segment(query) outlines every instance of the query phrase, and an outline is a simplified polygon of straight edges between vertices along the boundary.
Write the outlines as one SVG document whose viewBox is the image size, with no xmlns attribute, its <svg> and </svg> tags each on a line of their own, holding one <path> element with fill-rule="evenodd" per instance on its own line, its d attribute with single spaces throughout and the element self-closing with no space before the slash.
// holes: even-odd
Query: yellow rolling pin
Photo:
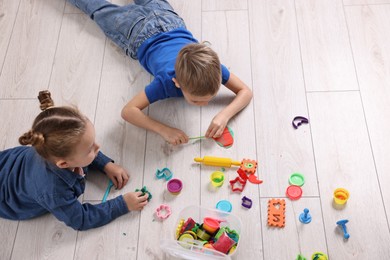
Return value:
<svg viewBox="0 0 390 260">
<path fill-rule="evenodd" d="M 241 162 L 237 161 L 233 161 L 232 159 L 228 158 L 217 157 L 209 156 L 205 156 L 202 158 L 198 157 L 194 158 L 195 163 L 196 162 L 203 163 L 204 165 L 221 167 L 225 167 L 240 166 L 241 164 Z"/>
</svg>

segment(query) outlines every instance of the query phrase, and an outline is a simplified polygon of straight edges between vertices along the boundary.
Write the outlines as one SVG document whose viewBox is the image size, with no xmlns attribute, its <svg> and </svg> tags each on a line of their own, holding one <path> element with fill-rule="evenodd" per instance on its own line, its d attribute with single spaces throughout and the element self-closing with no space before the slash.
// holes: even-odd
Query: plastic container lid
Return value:
<svg viewBox="0 0 390 260">
<path fill-rule="evenodd" d="M 305 179 L 303 175 L 300 173 L 294 173 L 290 175 L 289 182 L 292 185 L 301 186 L 305 183 Z"/>
<path fill-rule="evenodd" d="M 292 200 L 298 200 L 302 195 L 302 191 L 301 187 L 295 185 L 291 185 L 287 188 L 286 193 L 286 195 Z"/>
<path fill-rule="evenodd" d="M 177 193 L 181 191 L 182 190 L 182 186 L 183 186 L 181 181 L 178 179 L 171 179 L 167 184 L 167 188 L 169 192 L 173 193 Z"/>
<path fill-rule="evenodd" d="M 232 205 L 229 201 L 225 200 L 221 200 L 216 204 L 216 208 L 219 210 L 227 212 L 231 212 L 232 210 Z"/>
</svg>

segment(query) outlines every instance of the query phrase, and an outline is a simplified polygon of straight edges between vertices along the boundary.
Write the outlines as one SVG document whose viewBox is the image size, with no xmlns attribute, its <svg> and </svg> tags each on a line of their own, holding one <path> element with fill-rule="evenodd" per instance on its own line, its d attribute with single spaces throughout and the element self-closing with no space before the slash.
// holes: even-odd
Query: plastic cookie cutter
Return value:
<svg viewBox="0 0 390 260">
<path fill-rule="evenodd" d="M 299 126 L 303 124 L 308 124 L 309 122 L 309 120 L 305 117 L 301 116 L 298 116 L 294 117 L 294 118 L 292 122 L 292 126 L 296 129 L 298 129 Z"/>
<path fill-rule="evenodd" d="M 240 168 L 237 170 L 237 172 L 241 179 L 246 181 L 247 179 L 248 181 L 248 176 L 244 170 Z"/>
<path fill-rule="evenodd" d="M 249 174 L 254 174 L 256 172 L 257 166 L 257 161 L 248 159 L 243 159 L 241 163 L 240 168 L 241 169 L 245 172 Z"/>
<path fill-rule="evenodd" d="M 242 206 L 248 209 L 250 209 L 252 206 L 252 200 L 248 198 L 245 196 L 242 198 Z"/>
<path fill-rule="evenodd" d="M 110 179 L 104 195 L 102 201 L 103 202 L 105 202 L 106 201 L 112 187 L 114 186 L 112 181 Z"/>
<path fill-rule="evenodd" d="M 252 183 L 255 184 L 260 184 L 264 181 L 258 179 L 256 175 L 254 174 L 249 174 L 249 177 L 247 174 L 243 169 L 239 168 L 237 171 L 237 172 L 241 179 L 245 180 L 245 181 L 247 180 Z"/>
<path fill-rule="evenodd" d="M 181 233 L 182 228 L 184 224 L 184 219 L 180 219 L 180 220 L 176 228 L 176 233 L 175 231 L 176 237 L 176 239 L 178 239 Z"/>
<path fill-rule="evenodd" d="M 142 189 L 137 189 L 134 191 L 138 192 L 136 191 L 140 191 L 142 192 L 142 196 L 146 194 L 144 193 L 147 193 L 149 195 L 147 200 L 150 201 L 152 197 L 152 195 L 147 189 L 145 185 Z"/>
<path fill-rule="evenodd" d="M 173 177 L 173 173 L 171 172 L 169 168 L 164 168 L 161 170 L 157 169 L 156 174 L 156 176 L 158 179 L 162 179 L 163 178 L 168 181 L 169 180 Z"/>
<path fill-rule="evenodd" d="M 171 210 L 169 206 L 164 204 L 160 205 L 156 210 L 156 214 L 157 218 L 163 220 L 167 218 L 171 215 Z"/>
<path fill-rule="evenodd" d="M 268 225 L 281 228 L 285 226 L 285 200 L 283 199 L 270 199 L 268 202 Z"/>
<path fill-rule="evenodd" d="M 242 192 L 246 184 L 246 180 L 242 180 L 240 177 L 236 177 L 234 180 L 230 180 L 230 185 L 233 192 Z M 234 187 L 237 185 L 239 187 Z"/>
</svg>

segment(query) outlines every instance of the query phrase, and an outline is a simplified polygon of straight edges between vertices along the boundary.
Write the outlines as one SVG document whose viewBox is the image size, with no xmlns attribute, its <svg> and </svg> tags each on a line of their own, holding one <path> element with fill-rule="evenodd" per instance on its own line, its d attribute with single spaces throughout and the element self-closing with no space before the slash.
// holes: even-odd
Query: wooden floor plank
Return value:
<svg viewBox="0 0 390 260">
<path fill-rule="evenodd" d="M 319 198 L 303 198 L 297 201 L 292 201 L 288 199 L 284 199 L 286 204 L 285 217 L 285 227 L 281 228 L 268 225 L 268 216 L 267 214 L 269 198 L 261 198 L 262 216 L 262 223 L 264 242 L 264 259 L 296 259 L 298 254 L 300 254 L 309 259 L 314 252 L 323 252 L 327 255 L 327 248 L 324 233 L 322 214 Z M 305 208 L 309 208 L 309 213 L 313 220 L 308 224 L 304 224 L 299 221 L 299 217 Z"/>
<path fill-rule="evenodd" d="M 106 45 L 96 116 L 95 120 L 96 136 L 103 152 L 128 171 L 130 179 L 127 185 L 121 190 L 111 189 L 108 199 L 142 188 L 144 165 L 146 131 L 124 122 L 120 115 L 120 111 L 130 98 L 143 88 L 150 81 L 150 77 L 139 65 L 137 61 L 130 60 L 121 49 L 115 46 L 109 39 Z M 140 216 L 140 212 L 132 212 L 114 221 L 110 224 L 95 230 L 79 233 L 75 259 L 95 258 L 136 259 Z M 108 181 L 106 176 L 99 174 L 89 178 L 84 200 L 101 200 L 106 189 Z M 91 257 L 91 248 L 95 248 L 93 252 Z M 99 201 L 93 203 L 100 203 Z"/>
<path fill-rule="evenodd" d="M 209 0 L 207 1 L 202 1 L 202 11 L 212 11 L 231 10 L 243 10 L 247 9 L 247 1 L 224 0 Z"/>
<path fill-rule="evenodd" d="M 302 125 L 297 131 L 292 127 L 291 122 L 295 116 L 307 116 L 306 100 L 300 60 L 298 37 L 295 22 L 295 14 L 293 1 L 250 1 L 250 17 L 252 66 L 254 99 L 256 130 L 257 150 L 261 171 L 264 179 L 264 183 L 261 188 L 261 197 L 284 197 L 289 177 L 294 172 L 301 172 L 306 177 L 306 184 L 303 188 L 304 196 L 318 196 L 316 176 L 309 125 Z"/>
<path fill-rule="evenodd" d="M 31 128 L 32 122 L 31 118 L 34 118 L 39 112 L 39 104 L 38 100 L 0 100 L 0 123 L 3 127 L 0 128 L 0 151 L 19 145 L 18 140 L 19 136 L 26 132 Z M 13 221 L 4 219 L 0 219 L 0 238 L 2 242 L 0 246 L 0 259 L 10 259 L 14 245 L 19 222 L 20 221 Z M 19 120 L 15 120 L 15 115 L 16 115 Z M 27 237 L 29 237 L 28 233 Z"/>
<path fill-rule="evenodd" d="M 233 205 L 232 213 L 240 219 L 242 223 L 240 242 L 235 255 L 236 259 L 262 259 L 262 235 L 260 223 L 259 192 L 259 185 L 248 182 L 242 192 L 232 192 L 229 181 L 238 177 L 237 167 L 226 168 L 224 185 L 217 189 L 213 188 L 210 181 L 210 175 L 215 171 L 220 171 L 221 167 L 209 167 L 201 166 L 201 203 L 209 208 L 215 208 L 219 200 L 227 200 Z M 250 61 L 250 44 L 248 20 L 248 12 L 245 10 L 234 11 L 205 12 L 202 16 L 202 39 L 210 42 L 212 47 L 218 54 L 222 63 L 250 87 L 252 83 Z M 232 147 L 227 149 L 219 146 L 212 140 L 202 140 L 201 156 L 210 156 L 224 157 L 239 161 L 246 159 L 257 160 L 256 153 L 253 102 L 227 124 L 234 131 L 234 143 Z M 216 98 L 207 106 L 202 108 L 201 135 L 205 133 L 214 116 L 230 102 L 234 96 L 231 91 L 222 86 Z M 240 205 L 244 196 L 252 200 L 252 208 L 248 210 Z M 261 172 L 257 171 L 255 176 L 262 176 Z M 210 24 L 214 26 L 206 26 Z"/>
<path fill-rule="evenodd" d="M 321 91 L 354 90 L 358 89 L 350 46 L 348 38 L 348 33 L 344 16 L 343 7 L 340 0 L 316 0 L 312 1 L 300 0 L 295 1 L 297 13 L 297 20 L 299 32 L 300 43 L 306 88 L 307 91 Z"/>
<path fill-rule="evenodd" d="M 382 198 L 379 188 L 377 176 L 369 140 L 359 92 L 337 92 L 335 93 L 312 93 L 308 94 L 309 111 L 312 119 L 311 124 L 320 191 L 324 222 L 330 258 L 357 259 L 379 258 L 390 255 L 390 236 Z M 333 191 L 340 187 L 347 189 L 351 195 L 344 208 L 337 208 L 332 205 Z M 343 239 L 342 233 L 337 227 L 336 222 L 342 219 L 348 219 L 347 229 L 351 237 L 347 241 Z"/>
<path fill-rule="evenodd" d="M 182 17 L 197 39 L 209 41 L 225 65 L 253 89 L 254 97 L 252 103 L 229 123 L 235 134 L 235 143 L 231 149 L 220 148 L 213 140 L 194 141 L 179 147 L 170 146 L 158 135 L 124 122 L 119 113 L 126 102 L 147 85 L 152 78 L 136 61 L 129 59 L 100 30 L 87 16 L 66 1 L 20 0 L 5 3 L 0 1 L 0 33 L 0 62 L 4 62 L 0 82 L 0 150 L 19 145 L 17 138 L 31 127 L 32 120 L 40 111 L 36 97 L 39 90 L 49 88 L 57 105 L 74 104 L 95 123 L 97 141 L 105 153 L 130 172 L 130 182 L 121 190 L 111 189 L 109 199 L 145 186 L 153 195 L 151 202 L 142 212 L 132 212 L 101 228 L 80 232 L 74 231 L 49 214 L 29 221 L 0 220 L 0 237 L 4 242 L 0 247 L 0 259 L 174 259 L 160 249 L 161 239 L 174 242 L 174 233 L 181 211 L 188 205 L 199 205 L 212 209 L 220 199 L 228 199 L 233 205 L 233 214 L 241 218 L 243 235 L 234 259 L 295 259 L 299 253 L 309 259 L 316 250 L 327 253 L 330 259 L 375 259 L 390 258 L 389 206 L 390 198 L 387 156 L 390 152 L 387 130 L 390 126 L 389 90 L 390 72 L 389 0 L 309 0 L 191 1 L 171 0 L 171 4 Z M 234 97 L 223 88 L 209 106 L 200 108 L 188 105 L 183 99 L 172 99 L 156 103 L 144 111 L 154 118 L 185 131 L 190 137 L 204 134 L 213 116 Z M 206 155 L 219 156 L 240 160 L 244 158 L 257 159 L 259 164 L 257 174 L 264 182 L 260 186 L 248 183 L 242 193 L 232 193 L 227 181 L 235 178 L 237 168 L 226 168 L 223 187 L 215 188 L 210 185 L 210 174 L 219 168 L 203 166 L 193 162 L 194 157 Z M 84 202 L 100 203 L 107 186 L 107 176 L 92 171 L 88 177 L 86 191 L 79 199 Z M 270 198 L 284 198 L 286 202 L 286 226 L 281 229 L 267 226 L 267 203 Z M 167 192 L 166 181 L 156 179 L 155 171 L 167 167 L 185 184 L 182 192 L 176 196 Z M 301 172 L 306 178 L 302 198 L 296 202 L 287 199 L 285 193 L 292 172 Z M 333 189 L 344 186 L 351 192 L 346 207 L 334 207 L 332 200 Z M 155 220 L 155 209 L 163 203 L 171 207 L 172 215 L 164 221 Z M 295 130 L 291 125 L 292 118 L 299 115 L 309 117 L 310 123 Z M 351 237 L 345 242 L 336 221 L 349 218 L 347 227 Z M 305 226 L 298 219 L 304 208 L 309 208 L 313 221 Z M 252 208 L 248 210 L 240 206 L 243 195 L 253 200 Z M 132 2 L 127 0 L 112 0 L 116 4 L 122 5 Z"/>
<path fill-rule="evenodd" d="M 0 239 L 2 239 L 3 243 L 1 243 L 0 248 L 0 258 L 3 259 L 10 259 L 14 244 L 19 221 L 15 221 L 3 219 L 0 219 Z"/>
<path fill-rule="evenodd" d="M 92 121 L 94 121 L 102 68 L 105 42 L 105 36 L 98 26 L 84 14 L 65 14 L 63 20 L 52 74 L 50 81 L 49 90 L 53 92 L 52 97 L 59 103 L 71 105 L 75 105 Z"/>
<path fill-rule="evenodd" d="M 376 4 L 389 4 L 390 2 L 390 0 L 343 0 L 344 5 L 359 5 Z"/>
<path fill-rule="evenodd" d="M 137 259 L 172 259 L 172 256 L 164 255 L 160 247 L 161 240 L 165 240 L 174 242 L 174 236 L 176 227 L 180 212 L 183 208 L 189 205 L 200 205 L 200 194 L 199 190 L 200 176 L 199 168 L 193 166 L 193 158 L 200 153 L 200 147 L 199 143 L 189 143 L 180 147 L 175 147 L 170 145 L 163 140 L 161 136 L 151 132 L 147 133 L 144 175 L 143 183 L 153 195 L 153 198 L 141 214 Z M 156 102 L 149 107 L 149 116 L 158 120 L 168 125 L 182 130 L 189 135 L 198 130 L 200 123 L 200 108 L 190 105 L 183 99 L 169 99 L 162 101 Z M 200 19 L 200 1 L 183 2 L 181 1 L 172 1 L 171 4 L 175 9 L 184 19 L 188 27 L 193 32 L 195 37 L 199 37 L 201 28 Z M 156 171 L 166 167 L 173 172 L 173 178 L 179 179 L 183 184 L 183 188 L 179 195 L 173 195 L 168 192 L 166 179 L 156 179 Z M 156 219 L 155 214 L 156 209 L 163 204 L 167 205 L 171 208 L 172 214 L 169 218 L 163 221 Z"/>
<path fill-rule="evenodd" d="M 75 246 L 75 253 L 74 258 L 69 259 L 113 259 L 136 259 L 138 235 L 138 229 L 140 213 L 135 211 L 120 217 L 111 223 L 107 225 L 91 230 L 78 232 L 77 243 Z M 100 201 L 83 201 L 85 202 L 89 202 L 93 204 L 100 203 Z"/>
<path fill-rule="evenodd" d="M 11 259 L 17 260 L 18 259 L 72 259 L 74 255 L 77 233 L 78 232 L 66 226 L 61 222 L 56 219 L 53 215 L 48 214 L 37 218 L 24 221 L 20 221 Z"/>
<path fill-rule="evenodd" d="M 390 98 L 390 50 L 388 47 L 390 44 L 390 20 L 389 15 L 390 9 L 390 5 L 380 6 L 346 7 L 346 11 L 351 38 L 352 45 L 365 113 L 378 176 L 381 185 L 381 189 L 388 218 L 390 215 L 390 190 L 386 188 L 385 183 L 390 183 L 390 177 L 388 173 L 390 169 L 386 155 L 390 153 L 390 141 L 387 137 L 390 124 L 390 105 L 388 101 Z"/>
<path fill-rule="evenodd" d="M 0 39 L 0 76 L 2 68 L 8 48 L 10 39 L 13 32 L 15 21 L 17 14 L 20 1 L 10 1 L 2 0 L 0 3 L 1 8 L 0 15 L 0 34 L 2 35 Z"/>
<path fill-rule="evenodd" d="M 51 70 L 58 40 L 58 37 L 61 26 L 63 8 L 65 3 L 62 1 L 46 1 L 42 0 L 30 1 L 23 0 L 20 4 L 18 13 L 1 75 L 0 80 L 0 97 L 5 98 L 33 98 L 39 90 L 47 88 L 49 82 Z"/>
</svg>

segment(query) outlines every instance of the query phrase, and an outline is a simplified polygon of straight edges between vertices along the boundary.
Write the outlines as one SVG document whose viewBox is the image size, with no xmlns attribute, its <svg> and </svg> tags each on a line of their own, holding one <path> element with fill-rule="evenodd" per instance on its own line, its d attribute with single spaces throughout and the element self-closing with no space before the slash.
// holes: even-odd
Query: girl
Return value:
<svg viewBox="0 0 390 260">
<path fill-rule="evenodd" d="M 95 131 L 92 123 L 76 109 L 69 107 L 55 107 L 48 91 L 41 91 L 38 97 L 43 111 L 36 118 L 31 129 L 19 138 L 19 143 L 24 145 L 0 152 L 0 217 L 15 220 L 30 219 L 41 215 L 50 212 L 58 219 L 76 230 L 85 230 L 104 225 L 116 218 L 127 213 L 131 210 L 142 210 L 147 203 L 148 195 L 140 192 L 130 192 L 103 203 L 93 205 L 89 203 L 80 204 L 78 198 L 85 190 L 85 175 L 89 167 L 94 167 L 101 171 L 105 172 L 117 188 L 121 189 L 127 182 L 129 178 L 126 170 L 116 164 L 109 158 L 99 151 L 99 145 L 95 143 Z"/>
</svg>

